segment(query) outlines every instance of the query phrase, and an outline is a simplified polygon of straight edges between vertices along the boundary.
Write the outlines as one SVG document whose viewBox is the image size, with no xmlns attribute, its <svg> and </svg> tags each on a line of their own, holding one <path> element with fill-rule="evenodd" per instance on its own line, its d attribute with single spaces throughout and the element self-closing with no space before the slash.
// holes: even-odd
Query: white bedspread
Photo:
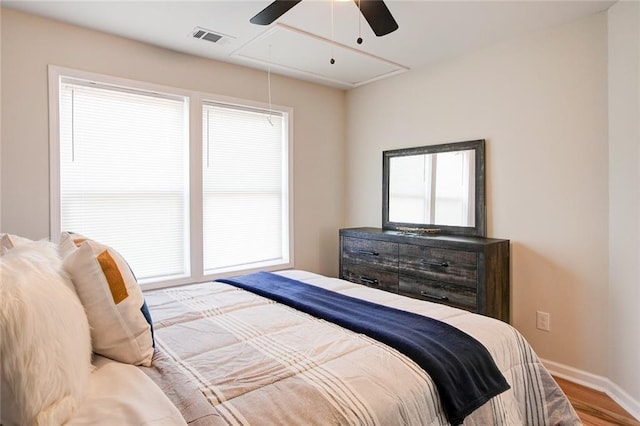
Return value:
<svg viewBox="0 0 640 426">
<path fill-rule="evenodd" d="M 158 384 L 180 410 L 188 423 L 195 425 L 225 424 L 234 425 L 307 425 L 347 424 L 388 425 L 447 425 L 434 385 L 428 375 L 406 356 L 374 340 L 232 286 L 215 282 L 151 292 L 145 295 L 154 321 L 157 351 L 152 369 L 142 369 Z M 340 280 L 301 271 L 284 271 L 282 275 L 345 294 L 438 319 L 461 329 L 485 345 L 512 388 L 496 397 L 465 419 L 464 425 L 581 424 L 568 401 L 520 334 L 507 324 L 494 319 L 441 305 L 408 298 Z"/>
<path fill-rule="evenodd" d="M 93 363 L 96 368 L 90 376 L 89 389 L 85 399 L 70 421 L 65 424 L 71 426 L 87 425 L 96 426 L 111 426 L 116 425 L 139 426 L 176 426 L 186 424 L 180 413 L 154 382 L 135 366 L 114 361 L 100 356 L 96 356 Z"/>
</svg>

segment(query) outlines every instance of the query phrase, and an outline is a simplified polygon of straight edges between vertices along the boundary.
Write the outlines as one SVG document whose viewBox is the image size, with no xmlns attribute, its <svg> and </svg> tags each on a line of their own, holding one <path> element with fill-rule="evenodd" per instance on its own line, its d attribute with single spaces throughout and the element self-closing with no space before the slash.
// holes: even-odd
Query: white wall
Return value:
<svg viewBox="0 0 640 426">
<path fill-rule="evenodd" d="M 487 184 L 488 236 L 511 239 L 511 284 L 512 324 L 524 334 L 541 357 L 601 376 L 607 375 L 608 231 L 607 62 L 607 39 L 606 14 L 598 14 L 579 21 L 526 36 L 456 58 L 427 69 L 417 70 L 350 91 L 347 95 L 347 157 L 346 226 L 381 226 L 381 154 L 382 150 L 483 138 L 487 140 Z M 536 309 L 551 313 L 551 332 L 539 331 L 535 326 Z"/>
<path fill-rule="evenodd" d="M 32 238 L 49 237 L 49 189 L 47 64 L 51 64 L 137 80 L 264 102 L 267 98 L 266 73 L 246 68 L 182 54 L 121 38 L 25 14 L 8 9 L 2 9 L 1 47 L 2 63 L 2 153 L 1 166 L 2 230 Z M 272 81 L 273 103 L 294 107 L 294 162 L 295 266 L 333 276 L 338 274 L 338 230 L 342 222 L 344 169 L 343 164 L 345 105 L 344 91 L 273 75 Z"/>
<path fill-rule="evenodd" d="M 2 102 L 0 102 L 0 230 L 4 229 L 3 228 L 2 219 L 2 190 L 1 192 L 2 184 L 2 145 L 1 141 L 2 141 L 1 137 L 2 133 L 2 122 L 4 121 L 2 117 Z M 2 24 L 2 9 L 0 6 L 0 48 L 2 45 L 2 30 L 1 32 Z M 0 83 L 2 80 L 2 57 L 0 54 Z M 2 84 L 0 84 L 0 101 L 2 98 Z"/>
<path fill-rule="evenodd" d="M 609 376 L 627 395 L 621 394 L 640 402 L 640 204 L 640 3 L 636 1 L 620 1 L 610 8 L 608 13 L 609 81 L 609 203 L 610 253 L 609 276 L 610 285 L 609 300 L 609 332 L 610 336 L 609 361 Z M 640 403 L 636 403 L 635 414 L 640 417 Z"/>
</svg>

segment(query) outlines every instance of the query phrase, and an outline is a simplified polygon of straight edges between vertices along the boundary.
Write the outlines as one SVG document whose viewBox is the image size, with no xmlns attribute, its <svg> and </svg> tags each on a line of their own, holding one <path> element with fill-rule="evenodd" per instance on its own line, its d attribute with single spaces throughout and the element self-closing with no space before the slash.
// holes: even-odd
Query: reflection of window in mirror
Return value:
<svg viewBox="0 0 640 426">
<path fill-rule="evenodd" d="M 475 150 L 445 152 L 434 154 L 402 156 L 390 158 L 389 201 L 389 220 L 393 222 L 408 223 L 436 224 L 450 226 L 475 226 L 474 214 L 475 208 Z"/>
<path fill-rule="evenodd" d="M 390 163 L 389 196 L 389 221 L 396 222 L 434 223 L 431 218 L 430 203 L 426 201 L 431 199 L 429 178 L 427 174 L 428 162 L 427 157 L 433 157 L 430 155 L 417 155 L 413 156 L 403 156 L 391 158 Z"/>
<path fill-rule="evenodd" d="M 454 226 L 474 226 L 473 217 L 475 188 L 473 188 L 475 171 L 475 151 L 458 151 L 437 154 L 437 161 L 435 205 L 435 223 Z"/>
</svg>

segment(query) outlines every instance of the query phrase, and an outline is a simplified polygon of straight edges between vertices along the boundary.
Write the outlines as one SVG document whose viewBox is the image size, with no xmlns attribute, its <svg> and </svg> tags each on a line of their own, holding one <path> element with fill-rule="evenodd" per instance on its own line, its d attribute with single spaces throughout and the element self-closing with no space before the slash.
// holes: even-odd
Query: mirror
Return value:
<svg viewBox="0 0 640 426">
<path fill-rule="evenodd" d="M 436 233 L 485 237 L 486 229 L 485 204 L 485 183 L 484 140 L 471 141 L 385 151 L 383 153 L 383 228 L 418 233 Z"/>
</svg>

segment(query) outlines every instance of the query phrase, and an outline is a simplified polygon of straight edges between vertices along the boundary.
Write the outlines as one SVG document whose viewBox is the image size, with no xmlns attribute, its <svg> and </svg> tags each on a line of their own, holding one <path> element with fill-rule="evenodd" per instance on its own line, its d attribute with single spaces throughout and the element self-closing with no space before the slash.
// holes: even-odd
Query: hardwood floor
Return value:
<svg viewBox="0 0 640 426">
<path fill-rule="evenodd" d="M 635 419 L 621 407 L 605 394 L 560 378 L 553 377 L 568 397 L 574 408 L 585 426 L 602 426 L 609 425 L 640 426 L 640 422 Z"/>
</svg>

